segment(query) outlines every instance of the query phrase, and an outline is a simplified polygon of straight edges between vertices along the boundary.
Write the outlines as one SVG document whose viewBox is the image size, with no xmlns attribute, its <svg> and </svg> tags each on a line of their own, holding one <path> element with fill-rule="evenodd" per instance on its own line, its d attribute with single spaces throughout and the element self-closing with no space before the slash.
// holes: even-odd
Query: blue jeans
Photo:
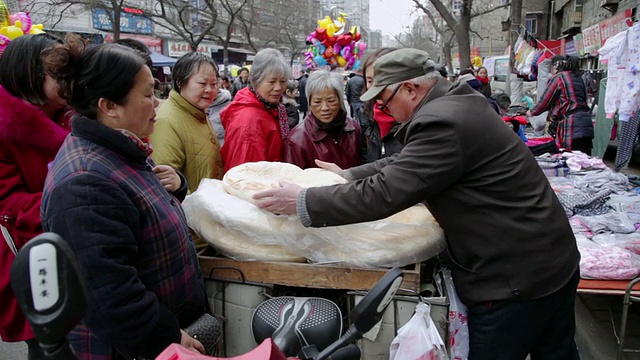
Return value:
<svg viewBox="0 0 640 360">
<path fill-rule="evenodd" d="M 579 356 L 574 339 L 575 327 L 574 305 L 577 286 L 579 281 L 579 272 L 577 271 L 567 284 L 554 293 L 539 299 L 527 301 L 506 301 L 486 302 L 475 305 L 468 309 L 468 321 L 470 341 L 470 347 L 469 360 L 524 360 L 529 353 L 532 360 L 578 360 Z"/>
</svg>

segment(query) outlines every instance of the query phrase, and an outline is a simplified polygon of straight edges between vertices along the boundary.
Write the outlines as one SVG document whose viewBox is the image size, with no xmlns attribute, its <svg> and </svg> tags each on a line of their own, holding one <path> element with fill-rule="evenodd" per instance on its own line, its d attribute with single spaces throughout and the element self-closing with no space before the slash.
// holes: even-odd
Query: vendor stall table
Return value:
<svg viewBox="0 0 640 360">
<path fill-rule="evenodd" d="M 628 312 L 629 307 L 632 302 L 640 303 L 640 277 L 630 280 L 591 280 L 581 279 L 576 292 L 584 294 L 595 294 L 618 295 L 624 295 L 623 304 L 617 360 L 621 360 L 624 352 L 640 353 L 640 349 L 625 349 L 624 346 L 626 331 Z"/>
</svg>

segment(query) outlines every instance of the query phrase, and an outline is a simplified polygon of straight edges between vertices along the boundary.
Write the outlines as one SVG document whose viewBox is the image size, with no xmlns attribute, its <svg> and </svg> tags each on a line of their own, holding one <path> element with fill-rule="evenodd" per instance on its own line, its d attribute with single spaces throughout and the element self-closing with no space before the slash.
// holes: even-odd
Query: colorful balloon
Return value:
<svg viewBox="0 0 640 360">
<path fill-rule="evenodd" d="M 324 18 L 317 20 L 318 27 L 306 37 L 306 41 L 310 45 L 305 54 L 305 59 L 307 67 L 314 68 L 321 66 L 341 67 L 346 70 L 355 69 L 360 66 L 360 61 L 367 46 L 363 42 L 359 41 L 362 38 L 357 25 L 349 27 L 347 23 L 347 14 L 337 12 L 337 7 L 331 10 L 331 16 L 325 16 Z"/>
<path fill-rule="evenodd" d="M 18 37 L 24 35 L 24 32 L 21 27 L 21 23 L 20 21 L 16 21 L 15 25 L 6 26 L 1 29 L 0 30 L 0 34 L 5 36 L 11 40 L 13 40 Z"/>
<path fill-rule="evenodd" d="M 10 16 L 10 21 L 12 25 L 16 25 L 16 21 L 20 21 L 21 25 L 21 27 L 24 33 L 29 33 L 30 30 L 32 25 L 32 21 L 29 15 L 29 14 L 22 12 L 18 12 L 13 14 Z"/>
</svg>

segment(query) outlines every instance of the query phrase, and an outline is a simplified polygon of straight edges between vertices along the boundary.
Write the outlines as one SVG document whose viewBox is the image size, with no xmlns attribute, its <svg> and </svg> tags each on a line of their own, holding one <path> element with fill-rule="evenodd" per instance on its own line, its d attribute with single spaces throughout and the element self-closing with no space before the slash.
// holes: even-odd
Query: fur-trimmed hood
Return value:
<svg viewBox="0 0 640 360">
<path fill-rule="evenodd" d="M 0 85 L 0 141 L 34 147 L 49 151 L 57 152 L 64 140 L 70 131 L 70 121 L 71 111 L 64 111 L 57 123 L 50 119 L 43 111 L 32 105 L 24 101 L 13 96 Z"/>
</svg>

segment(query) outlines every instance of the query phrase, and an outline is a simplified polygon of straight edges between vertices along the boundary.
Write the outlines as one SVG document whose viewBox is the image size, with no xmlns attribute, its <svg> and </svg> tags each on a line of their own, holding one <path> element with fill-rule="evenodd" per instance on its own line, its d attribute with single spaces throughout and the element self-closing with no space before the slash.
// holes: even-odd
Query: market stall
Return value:
<svg viewBox="0 0 640 360">
<path fill-rule="evenodd" d="M 225 324 L 225 348 L 227 356 L 240 354 L 249 350 L 256 345 L 251 336 L 249 323 L 254 309 L 270 296 L 290 295 L 327 297 L 343 305 L 343 313 L 348 314 L 353 304 L 381 278 L 391 266 L 403 267 L 404 278 L 397 296 L 382 321 L 360 344 L 364 358 L 387 357 L 390 344 L 399 328 L 409 320 L 419 299 L 418 294 L 430 296 L 436 290 L 431 286 L 434 268 L 424 263 L 445 249 L 444 234 L 424 205 L 418 205 L 385 219 L 367 223 L 325 228 L 304 228 L 297 217 L 278 216 L 258 209 L 253 203 L 251 195 L 262 190 L 275 187 L 283 180 L 307 187 L 345 183 L 346 179 L 321 169 L 301 169 L 291 164 L 260 162 L 240 165 L 228 171 L 222 181 L 209 179 L 203 180 L 196 191 L 185 199 L 183 205 L 189 226 L 211 246 L 198 254 L 214 313 L 225 319 L 235 319 Z M 448 307 L 447 298 L 437 297 L 428 299 L 432 304 L 431 316 L 438 326 L 441 337 L 446 338 Z"/>
</svg>

